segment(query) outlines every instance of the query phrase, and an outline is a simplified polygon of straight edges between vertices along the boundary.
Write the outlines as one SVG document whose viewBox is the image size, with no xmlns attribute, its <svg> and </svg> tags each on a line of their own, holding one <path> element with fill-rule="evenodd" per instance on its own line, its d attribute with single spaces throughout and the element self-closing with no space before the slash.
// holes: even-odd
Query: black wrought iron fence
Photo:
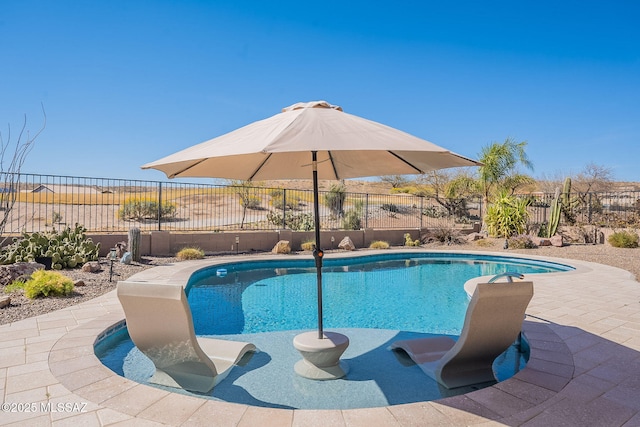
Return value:
<svg viewBox="0 0 640 427">
<path fill-rule="evenodd" d="M 627 227 L 640 227 L 640 191 L 619 191 L 617 192 L 596 192 L 584 193 L 576 192 L 566 196 L 563 200 L 560 221 L 562 225 L 592 225 L 600 227 L 622 228 Z M 534 194 L 520 197 L 528 197 L 532 199 L 530 209 L 530 223 L 542 224 L 547 222 L 550 215 L 552 202 L 555 197 L 555 194 Z"/>
<path fill-rule="evenodd" d="M 288 229 L 311 230 L 313 226 L 312 191 L 242 185 L 221 185 L 64 176 L 21 174 L 18 182 L 10 186 L 0 184 L 0 208 L 6 217 L 5 234 L 48 230 L 78 223 L 84 225 L 90 232 L 121 232 L 135 226 L 143 230 L 203 231 Z M 479 219 L 479 202 L 470 201 L 467 210 L 454 215 L 434 199 L 409 195 L 346 193 L 337 195 L 330 191 L 320 191 L 320 211 L 322 226 L 326 229 L 450 227 L 469 226 Z"/>
<path fill-rule="evenodd" d="M 222 185 L 45 175 L 21 174 L 19 180 L 10 185 L 0 183 L 0 215 L 6 218 L 5 234 L 58 229 L 78 223 L 84 226 L 91 232 L 121 232 L 135 226 L 143 230 L 198 231 L 253 230 L 273 230 L 278 229 L 311 230 L 313 226 L 312 191 L 243 185 Z M 470 228 L 482 218 L 483 208 L 481 199 L 442 200 L 405 194 L 378 194 L 350 193 L 338 194 L 334 191 L 320 191 L 320 221 L 324 229 L 401 228 Z M 602 226 L 617 226 L 637 224 L 640 211 L 640 192 L 634 192 L 573 194 L 570 209 L 563 213 L 562 224 L 570 222 L 596 224 Z M 545 223 L 549 217 L 552 194 L 535 194 L 526 196 L 532 199 L 530 210 L 532 223 Z"/>
</svg>

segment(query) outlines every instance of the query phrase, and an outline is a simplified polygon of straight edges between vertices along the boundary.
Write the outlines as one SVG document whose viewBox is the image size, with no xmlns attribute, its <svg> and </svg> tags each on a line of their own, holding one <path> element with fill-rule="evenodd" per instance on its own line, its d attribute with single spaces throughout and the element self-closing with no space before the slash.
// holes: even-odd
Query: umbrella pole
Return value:
<svg viewBox="0 0 640 427">
<path fill-rule="evenodd" d="M 312 150 L 313 189 L 314 205 L 315 237 L 315 247 L 313 253 L 317 271 L 317 279 L 318 329 L 318 339 L 323 339 L 324 335 L 323 330 L 323 313 L 322 290 L 322 264 L 323 252 L 320 243 L 320 227 L 319 204 L 318 176 L 317 167 L 317 152 Z"/>
</svg>

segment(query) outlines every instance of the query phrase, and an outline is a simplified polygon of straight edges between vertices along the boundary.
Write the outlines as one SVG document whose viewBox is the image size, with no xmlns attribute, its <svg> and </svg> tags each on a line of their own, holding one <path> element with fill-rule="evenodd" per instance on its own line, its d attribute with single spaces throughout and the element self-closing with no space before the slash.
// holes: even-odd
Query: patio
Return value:
<svg viewBox="0 0 640 427">
<path fill-rule="evenodd" d="M 0 327 L 0 389 L 3 404 L 0 425 L 88 425 L 210 425 L 337 426 L 488 425 L 537 426 L 561 425 L 626 426 L 640 425 L 640 401 L 636 398 L 640 390 L 640 285 L 627 271 L 595 263 L 550 258 L 554 261 L 575 266 L 575 271 L 534 276 L 535 295 L 526 313 L 525 332 L 531 346 L 531 358 L 526 368 L 511 379 L 465 395 L 433 401 L 366 409 L 340 410 L 288 410 L 257 407 L 207 400 L 176 394 L 139 384 L 118 376 L 103 366 L 93 354 L 93 344 L 99 335 L 124 317 L 114 292 L 77 306 Z M 185 280 L 199 262 L 191 262 L 172 267 L 160 267 L 138 273 L 136 280 Z"/>
</svg>

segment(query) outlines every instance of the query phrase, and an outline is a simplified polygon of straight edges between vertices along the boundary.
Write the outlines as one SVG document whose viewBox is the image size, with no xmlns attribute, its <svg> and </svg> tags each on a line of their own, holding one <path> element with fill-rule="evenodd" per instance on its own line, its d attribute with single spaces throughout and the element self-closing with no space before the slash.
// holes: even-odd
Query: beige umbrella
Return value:
<svg viewBox="0 0 640 427">
<path fill-rule="evenodd" d="M 313 179 L 314 189 L 315 236 L 317 248 L 321 248 L 318 200 L 318 179 L 333 180 L 384 175 L 421 174 L 437 169 L 467 166 L 480 166 L 478 162 L 454 153 L 427 141 L 390 127 L 343 112 L 341 107 L 332 105 L 324 101 L 298 103 L 284 109 L 278 114 L 142 166 L 143 169 L 153 168 L 164 172 L 169 178 L 180 177 L 207 177 L 248 180 Z M 322 302 L 322 251 L 317 249 L 314 253 L 316 261 L 318 281 L 318 339 L 323 339 Z"/>
</svg>

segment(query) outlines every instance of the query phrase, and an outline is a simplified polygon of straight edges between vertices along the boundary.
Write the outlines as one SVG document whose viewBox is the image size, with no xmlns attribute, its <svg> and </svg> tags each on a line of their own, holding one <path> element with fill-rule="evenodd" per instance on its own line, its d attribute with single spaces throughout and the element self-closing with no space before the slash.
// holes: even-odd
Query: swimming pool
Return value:
<svg viewBox="0 0 640 427">
<path fill-rule="evenodd" d="M 371 407 L 438 399 L 444 396 L 470 392 L 473 387 L 444 391 L 408 359 L 388 350 L 389 343 L 399 339 L 440 334 L 459 335 L 468 301 L 462 285 L 470 278 L 506 272 L 539 273 L 572 269 L 564 265 L 516 258 L 476 255 L 401 252 L 381 255 L 325 259 L 324 277 L 325 327 L 348 335 L 352 342 L 343 357 L 352 368 L 346 379 L 324 382 L 308 380 L 293 374 L 293 365 L 300 357 L 291 344 L 294 336 L 302 330 L 315 327 L 315 276 L 312 259 L 284 259 L 219 264 L 199 270 L 191 276 L 187 288 L 197 334 L 210 335 L 253 342 L 259 350 L 245 366 L 239 366 L 206 397 L 260 406 L 309 409 L 342 409 Z M 123 329 L 96 344 L 96 353 L 107 367 L 130 379 L 144 383 L 153 374 L 153 364 L 135 348 Z M 524 366 L 527 355 L 512 346 L 494 365 L 499 381 L 508 378 Z"/>
</svg>

